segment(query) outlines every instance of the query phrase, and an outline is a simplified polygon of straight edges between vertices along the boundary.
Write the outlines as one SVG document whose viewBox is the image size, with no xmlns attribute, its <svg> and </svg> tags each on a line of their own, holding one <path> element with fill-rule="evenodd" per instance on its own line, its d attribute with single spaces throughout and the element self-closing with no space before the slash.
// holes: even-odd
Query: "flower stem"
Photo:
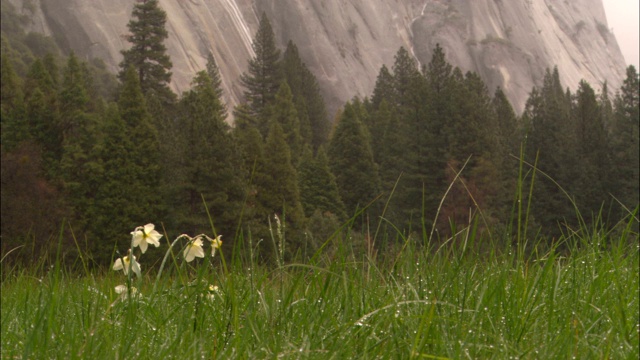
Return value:
<svg viewBox="0 0 640 360">
<path fill-rule="evenodd" d="M 169 256 L 174 245 L 182 238 L 187 238 L 191 240 L 190 236 L 186 234 L 181 234 L 170 244 L 169 248 L 165 254 L 159 270 L 158 273 L 157 278 L 154 284 L 153 291 L 152 293 L 155 294 L 158 282 L 160 278 L 166 262 Z"/>
</svg>

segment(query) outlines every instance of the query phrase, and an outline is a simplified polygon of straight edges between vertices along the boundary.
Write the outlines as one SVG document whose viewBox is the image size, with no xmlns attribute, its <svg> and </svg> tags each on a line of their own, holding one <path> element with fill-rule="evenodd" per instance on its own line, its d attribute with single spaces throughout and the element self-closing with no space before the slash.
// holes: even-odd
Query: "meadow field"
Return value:
<svg viewBox="0 0 640 360">
<path fill-rule="evenodd" d="M 313 257 L 302 261 L 280 257 L 271 265 L 254 261 L 254 254 L 222 253 L 185 262 L 180 249 L 169 250 L 169 242 L 164 237 L 158 250 L 168 251 L 163 273 L 143 267 L 140 276 L 115 270 L 69 272 L 59 263 L 38 265 L 31 269 L 3 267 L 1 290 L 1 359 L 229 359 L 597 359 L 637 359 L 639 355 L 639 235 L 631 231 L 635 218 L 609 232 L 597 229 L 584 229 L 568 234 L 555 243 L 518 241 L 506 245 L 469 228 L 444 241 L 430 243 L 427 238 L 407 238 L 384 253 L 371 251 L 358 252 L 344 240 L 351 236 L 348 230 L 329 239 Z M 279 243 L 279 233 L 272 241 Z"/>
</svg>

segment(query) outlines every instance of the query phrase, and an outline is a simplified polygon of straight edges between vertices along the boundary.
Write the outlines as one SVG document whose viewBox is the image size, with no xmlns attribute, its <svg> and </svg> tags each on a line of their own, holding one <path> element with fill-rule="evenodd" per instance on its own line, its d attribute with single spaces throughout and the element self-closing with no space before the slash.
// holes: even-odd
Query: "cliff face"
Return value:
<svg viewBox="0 0 640 360">
<path fill-rule="evenodd" d="M 355 95 L 366 96 L 372 91 L 378 71 L 383 64 L 392 66 L 394 56 L 400 46 L 409 49 L 421 64 L 427 64 L 437 42 L 445 51 L 449 62 L 461 68 L 479 73 L 492 92 L 497 85 L 503 88 L 516 109 L 521 112 L 532 87 L 541 84 L 545 69 L 557 65 L 564 85 L 574 88 L 582 78 L 597 88 L 606 80 L 610 89 L 618 89 L 624 76 L 625 63 L 616 41 L 607 24 L 601 0 L 333 0 L 160 0 L 160 4 L 167 13 L 169 38 L 166 44 L 174 65 L 172 86 L 176 92 L 186 91 L 195 72 L 203 69 L 209 52 L 214 53 L 220 67 L 229 107 L 241 101 L 243 90 L 238 80 L 252 54 L 251 41 L 258 26 L 258 15 L 264 10 L 271 20 L 279 45 L 283 47 L 290 38 L 297 44 L 302 58 L 319 80 L 331 112 Z M 19 12 L 32 18 L 31 29 L 54 36 L 60 43 L 82 56 L 103 58 L 114 73 L 121 59 L 120 51 L 128 46 L 125 37 L 134 0 L 1 0 L 13 2 Z"/>
</svg>

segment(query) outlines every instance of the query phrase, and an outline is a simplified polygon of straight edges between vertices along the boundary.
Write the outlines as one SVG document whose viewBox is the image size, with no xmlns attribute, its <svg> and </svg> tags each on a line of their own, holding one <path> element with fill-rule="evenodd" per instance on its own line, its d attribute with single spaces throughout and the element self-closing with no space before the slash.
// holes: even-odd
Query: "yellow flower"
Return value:
<svg viewBox="0 0 640 360">
<path fill-rule="evenodd" d="M 214 257 L 216 252 L 217 251 L 215 250 L 220 248 L 222 244 L 222 240 L 221 239 L 222 235 L 218 235 L 215 239 L 209 239 L 211 243 L 211 256 Z"/>
<path fill-rule="evenodd" d="M 149 244 L 154 244 L 157 248 L 160 244 L 159 239 L 163 236 L 154 229 L 154 224 L 149 223 L 143 227 L 142 226 L 138 227 L 132 232 L 131 231 L 133 247 L 140 246 L 142 253 L 145 253 Z"/>
<path fill-rule="evenodd" d="M 207 299 L 214 302 L 216 294 L 219 294 L 219 290 L 218 286 L 212 285 L 210 285 L 208 290 Z"/>
<path fill-rule="evenodd" d="M 129 250 L 129 255 L 122 258 L 118 258 L 115 262 L 113 266 L 113 270 L 123 270 L 126 276 L 127 275 L 130 267 L 131 267 L 134 273 L 139 277 L 141 277 L 141 271 L 140 264 L 136 260 L 135 256 L 133 256 L 133 264 L 131 264 L 129 259 L 131 255 Z"/>
<path fill-rule="evenodd" d="M 202 240 L 198 237 L 197 237 L 194 239 L 189 243 L 184 251 L 184 257 L 187 262 L 191 262 L 196 257 L 204 258 L 204 251 L 202 247 Z"/>
</svg>

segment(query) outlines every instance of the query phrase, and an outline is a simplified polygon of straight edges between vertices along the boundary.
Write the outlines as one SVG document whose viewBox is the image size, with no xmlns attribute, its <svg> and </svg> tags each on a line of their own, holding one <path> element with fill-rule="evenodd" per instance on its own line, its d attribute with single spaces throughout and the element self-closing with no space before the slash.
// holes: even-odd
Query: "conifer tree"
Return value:
<svg viewBox="0 0 640 360">
<path fill-rule="evenodd" d="M 44 67 L 51 79 L 52 89 L 57 91 L 59 87 L 60 83 L 60 72 L 58 64 L 55 56 L 51 53 L 47 53 L 47 54 L 43 56 L 42 61 Z"/>
<path fill-rule="evenodd" d="M 306 146 L 298 170 L 298 175 L 301 200 L 306 216 L 310 218 L 317 209 L 324 213 L 328 212 L 334 215 L 339 219 L 346 219 L 345 207 L 340 198 L 338 188 L 334 176 L 331 172 L 328 159 L 324 147 L 320 148 L 315 158 L 309 146 Z"/>
<path fill-rule="evenodd" d="M 612 158 L 614 167 L 613 176 L 615 180 L 612 185 L 614 194 L 618 200 L 622 202 L 625 207 L 631 211 L 638 206 L 639 200 L 639 143 L 640 103 L 639 76 L 634 66 L 629 66 L 626 71 L 626 77 L 614 101 L 614 122 L 612 132 Z"/>
<path fill-rule="evenodd" d="M 151 125 L 151 120 L 135 69 L 131 65 L 125 74 L 124 81 L 118 100 L 119 113 L 127 129 L 126 133 L 133 143 L 127 157 L 128 166 L 132 169 L 128 187 L 136 194 L 131 200 L 137 204 L 138 209 L 136 218 L 147 219 L 159 218 L 161 202 L 158 191 L 160 178 L 160 163 L 158 135 L 156 129 Z"/>
<path fill-rule="evenodd" d="M 60 95 L 60 123 L 62 134 L 63 153 L 60 163 L 60 174 L 66 195 L 76 214 L 76 225 L 84 226 L 89 219 L 86 214 L 90 212 L 91 202 L 94 194 L 95 184 L 97 180 L 95 176 L 100 172 L 95 170 L 99 167 L 97 163 L 98 159 L 92 158 L 92 149 L 98 141 L 98 132 L 96 121 L 93 115 L 85 111 L 89 100 L 85 86 L 87 83 L 86 76 L 77 57 L 72 53 L 68 58 L 66 66 L 63 70 L 63 78 Z"/>
<path fill-rule="evenodd" d="M 85 112 L 89 99 L 87 95 L 85 75 L 82 70 L 80 63 L 73 52 L 68 59 L 66 67 L 64 70 L 62 87 L 60 95 L 60 123 L 65 143 L 71 137 L 73 137 L 73 132 L 80 126 L 78 118 Z"/>
<path fill-rule="evenodd" d="M 152 95 L 158 97 L 162 103 L 172 103 L 175 99 L 175 94 L 167 87 L 171 80 L 171 73 L 172 63 L 166 52 L 164 41 L 169 37 L 165 28 L 166 14 L 160 7 L 157 0 L 140 0 L 135 3 L 132 13 L 132 18 L 127 25 L 130 32 L 128 40 L 132 45 L 130 49 L 122 51 L 124 58 L 120 65 L 121 69 L 119 75 L 121 82 L 125 82 L 126 74 L 130 65 L 135 69 L 142 92 L 146 96 Z"/>
<path fill-rule="evenodd" d="M 182 231 L 201 232 L 210 227 L 207 212 L 203 203 L 203 198 L 206 203 L 218 231 L 229 234 L 235 230 L 240 214 L 241 205 L 244 198 L 244 188 L 239 164 L 241 159 L 229 132 L 229 126 L 220 116 L 222 106 L 216 93 L 213 83 L 205 71 L 198 72 L 192 83 L 192 89 L 184 95 L 180 102 L 181 116 L 180 122 L 184 129 L 185 146 L 183 155 L 182 170 L 176 169 L 184 174 L 182 190 L 177 186 L 175 197 L 181 202 L 172 207 L 183 220 L 178 226 Z"/>
<path fill-rule="evenodd" d="M 218 100 L 221 106 L 218 115 L 220 119 L 225 120 L 228 116 L 226 104 L 224 100 L 224 94 L 222 86 L 222 80 L 218 65 L 212 53 L 209 53 L 207 60 L 206 69 L 207 74 L 209 77 L 214 90 L 215 96 Z"/>
<path fill-rule="evenodd" d="M 382 65 L 380 69 L 377 77 L 376 82 L 371 99 L 372 106 L 375 110 L 378 108 L 383 100 L 386 100 L 389 105 L 395 106 L 394 85 L 394 81 L 393 76 L 390 72 L 386 65 Z"/>
<path fill-rule="evenodd" d="M 501 188 L 497 195 L 497 201 L 501 206 L 503 219 L 507 222 L 509 212 L 513 199 L 518 173 L 518 159 L 521 154 L 521 146 L 523 141 L 522 128 L 516 115 L 511 105 L 503 91 L 498 87 L 495 92 L 492 101 L 492 106 L 496 116 L 498 134 L 496 147 L 498 148 L 498 153 L 502 154 L 502 159 L 499 170 Z"/>
<path fill-rule="evenodd" d="M 582 80 L 576 93 L 576 100 L 574 105 L 573 114 L 577 127 L 576 131 L 577 139 L 578 162 L 576 165 L 580 168 L 574 189 L 579 210 L 590 220 L 592 215 L 597 215 L 609 197 L 607 193 L 607 184 L 610 171 L 609 166 L 610 161 L 609 156 L 608 140 L 601 115 L 601 110 L 598 103 L 595 92 L 587 82 Z"/>
<path fill-rule="evenodd" d="M 87 238 L 91 239 L 91 250 L 94 261 L 105 264 L 110 260 L 115 245 L 124 245 L 131 240 L 125 235 L 144 221 L 155 221 L 143 207 L 152 206 L 156 204 L 148 204 L 143 194 L 138 194 L 137 180 L 144 169 L 130 158 L 130 153 L 136 145 L 133 137 L 127 134 L 129 128 L 119 114 L 117 106 L 113 105 L 107 108 L 101 120 L 102 125 L 100 129 L 104 140 L 96 143 L 92 150 L 92 157 L 98 158 L 98 166 L 93 169 L 93 173 L 100 179 L 98 184 L 92 191 L 92 206 L 85 209 Z M 85 182 L 88 190 L 92 188 L 90 182 Z"/>
<path fill-rule="evenodd" d="M 576 178 L 575 173 L 578 169 L 571 165 L 576 163 L 574 129 L 571 122 L 569 103 L 560 83 L 557 67 L 553 72 L 547 70 L 543 82 L 543 87 L 539 90 L 534 88 L 527 102 L 524 117 L 528 124 L 527 143 L 527 161 L 533 163 L 538 155 L 538 168 L 550 176 L 565 189 L 572 189 Z M 540 226 L 551 235 L 557 235 L 559 231 L 558 223 L 573 223 L 575 219 L 575 212 L 570 201 L 554 183 L 543 176 L 537 176 L 536 186 L 532 208 L 534 215 Z"/>
<path fill-rule="evenodd" d="M 295 168 L 297 164 L 303 149 L 303 140 L 300 134 L 300 122 L 298 117 L 298 113 L 295 107 L 290 89 L 287 83 L 283 82 L 280 87 L 272 104 L 268 107 L 269 120 L 278 122 L 284 132 L 285 138 L 291 153 L 291 161 Z"/>
<path fill-rule="evenodd" d="M 331 169 L 336 178 L 336 182 L 348 216 L 355 214 L 356 210 L 367 205 L 379 195 L 380 183 L 377 166 L 374 162 L 367 131 L 358 115 L 359 112 L 351 102 L 347 102 L 341 115 L 332 138 L 329 144 L 328 153 L 331 165 Z"/>
<path fill-rule="evenodd" d="M 24 100 L 20 80 L 13 69 L 11 62 L 3 52 L 1 56 L 0 83 L 0 116 L 1 122 L 0 133 L 1 143 L 4 150 L 10 150 L 18 144 L 23 141 L 31 138 L 31 132 L 26 118 L 24 112 Z"/>
<path fill-rule="evenodd" d="M 406 108 L 411 109 L 415 107 L 416 98 L 421 95 L 419 91 L 417 82 L 420 76 L 415 59 L 411 56 L 405 48 L 401 47 L 395 55 L 395 61 L 393 67 L 393 77 L 392 81 L 393 87 L 393 94 L 394 98 L 391 100 L 400 108 Z"/>
<path fill-rule="evenodd" d="M 252 46 L 255 53 L 255 57 L 249 60 L 248 72 L 242 74 L 240 79 L 242 84 L 246 89 L 244 94 L 252 115 L 257 119 L 260 132 L 265 137 L 269 127 L 266 110 L 268 105 L 272 103 L 279 88 L 282 80 L 282 74 L 280 64 L 280 51 L 276 48 L 275 37 L 270 23 L 264 11 L 260 19 L 259 27 L 253 41 Z"/>
<path fill-rule="evenodd" d="M 300 132 L 302 137 L 306 143 L 312 144 L 315 149 L 328 141 L 331 126 L 326 111 L 326 106 L 323 98 L 316 78 L 304 63 L 300 57 L 296 45 L 290 41 L 284 54 L 283 59 L 283 64 L 284 76 L 291 90 L 300 121 Z"/>
<path fill-rule="evenodd" d="M 33 137 L 42 147 L 43 166 L 48 177 L 50 178 L 58 176 L 57 171 L 59 162 L 62 155 L 62 142 L 63 136 L 59 121 L 59 109 L 58 94 L 51 76 L 40 59 L 36 59 L 32 64 L 27 74 L 24 85 L 25 104 L 27 109 L 26 114 L 28 121 L 33 132 Z"/>
<path fill-rule="evenodd" d="M 263 162 L 260 174 L 256 179 L 257 187 L 257 200 L 262 211 L 263 221 L 277 213 L 282 220 L 285 216 L 288 228 L 293 230 L 303 228 L 304 214 L 301 203 L 296 170 L 291 162 L 291 153 L 286 141 L 285 134 L 279 122 L 272 121 L 264 147 Z"/>
</svg>

